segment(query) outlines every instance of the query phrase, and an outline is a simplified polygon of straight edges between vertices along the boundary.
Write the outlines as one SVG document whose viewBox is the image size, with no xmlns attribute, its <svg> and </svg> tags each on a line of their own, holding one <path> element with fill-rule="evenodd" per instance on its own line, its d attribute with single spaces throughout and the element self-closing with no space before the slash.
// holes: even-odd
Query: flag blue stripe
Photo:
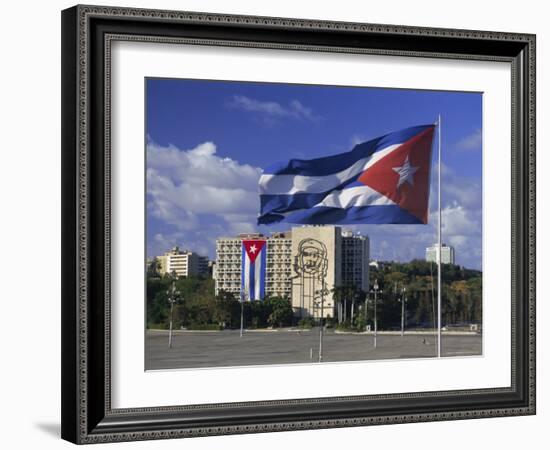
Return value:
<svg viewBox="0 0 550 450">
<path fill-rule="evenodd" d="M 244 244 L 242 244 L 241 278 L 241 301 L 244 300 L 243 296 L 245 292 L 248 292 L 248 301 L 257 300 L 262 300 L 265 296 L 265 280 L 267 257 L 266 258 L 267 247 L 265 244 L 260 253 L 256 258 L 254 263 L 251 262 L 246 251 Z M 257 283 L 259 283 L 260 293 L 260 298 L 255 298 L 255 288 Z M 261 263 L 259 278 L 260 279 L 256 279 L 256 265 Z M 246 281 L 246 264 L 248 260 L 248 285 Z"/>
<path fill-rule="evenodd" d="M 245 281 L 245 258 L 247 257 L 246 252 L 244 245 L 245 244 L 241 244 L 242 251 L 241 266 L 241 295 L 240 300 L 242 303 L 243 299 L 243 295 L 246 290 Z"/>
<path fill-rule="evenodd" d="M 263 248 L 260 255 L 261 259 L 262 267 L 260 273 L 260 298 L 262 301 L 265 297 L 265 283 L 266 263 L 267 243 L 266 243 Z"/>
<path fill-rule="evenodd" d="M 308 193 L 286 194 L 260 194 L 260 214 L 279 213 L 292 211 L 302 209 L 310 208 L 321 202 L 328 195 L 335 190 L 338 190 L 361 185 L 363 184 L 357 181 L 359 174 L 350 179 L 333 189 L 320 193 Z"/>
<path fill-rule="evenodd" d="M 346 169 L 357 161 L 370 155 L 391 145 L 402 143 L 430 127 L 434 127 L 434 125 L 422 125 L 404 129 L 357 145 L 350 151 L 345 153 L 310 160 L 292 159 L 288 161 L 276 163 L 264 169 L 264 174 L 283 175 L 324 176 L 336 173 Z"/>
<path fill-rule="evenodd" d="M 363 206 L 346 208 L 346 209 L 330 207 L 318 207 L 297 211 L 285 217 L 279 214 L 269 214 L 261 217 L 259 223 L 266 224 L 278 222 L 284 222 L 298 224 L 316 224 L 320 225 L 329 224 L 362 224 L 366 223 L 373 224 L 422 224 L 422 221 L 397 205 L 376 205 L 374 206 Z"/>
</svg>

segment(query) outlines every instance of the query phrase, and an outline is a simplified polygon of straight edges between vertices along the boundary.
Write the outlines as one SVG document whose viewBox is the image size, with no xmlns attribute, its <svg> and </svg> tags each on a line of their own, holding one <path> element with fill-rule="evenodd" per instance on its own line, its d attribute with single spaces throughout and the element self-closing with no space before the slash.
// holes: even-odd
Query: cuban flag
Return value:
<svg viewBox="0 0 550 450">
<path fill-rule="evenodd" d="M 293 159 L 273 165 L 265 169 L 259 180 L 261 210 L 257 224 L 269 224 L 279 222 L 302 224 L 426 224 L 428 220 L 428 209 L 432 147 L 435 125 L 420 125 L 400 130 L 357 145 L 351 151 L 331 156 L 308 160 Z"/>
<path fill-rule="evenodd" d="M 265 295 L 266 254 L 267 250 L 266 240 L 242 240 L 242 259 L 241 282 L 241 291 L 245 297 L 244 299 L 249 301 L 256 300 L 262 300 Z"/>
</svg>

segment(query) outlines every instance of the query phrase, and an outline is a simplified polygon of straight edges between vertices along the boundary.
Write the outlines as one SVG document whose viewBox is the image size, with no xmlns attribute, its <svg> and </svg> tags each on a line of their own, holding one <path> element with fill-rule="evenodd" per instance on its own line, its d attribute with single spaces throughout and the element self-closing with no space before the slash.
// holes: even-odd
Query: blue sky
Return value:
<svg viewBox="0 0 550 450">
<path fill-rule="evenodd" d="M 348 151 L 356 144 L 402 128 L 435 122 L 441 113 L 443 124 L 443 241 L 455 246 L 457 263 L 472 268 L 481 268 L 482 124 L 482 93 L 476 93 L 239 82 L 225 82 L 200 80 L 146 79 L 147 118 L 147 256 L 162 254 L 175 244 L 213 257 L 216 237 L 257 230 L 266 233 L 287 228 L 291 225 L 256 226 L 259 203 L 257 183 L 262 169 L 276 161 L 294 158 L 314 158 Z M 386 225 L 344 226 L 370 236 L 372 259 L 405 261 L 424 257 L 425 247 L 436 241 L 436 183 L 432 182 L 429 225 Z"/>
</svg>

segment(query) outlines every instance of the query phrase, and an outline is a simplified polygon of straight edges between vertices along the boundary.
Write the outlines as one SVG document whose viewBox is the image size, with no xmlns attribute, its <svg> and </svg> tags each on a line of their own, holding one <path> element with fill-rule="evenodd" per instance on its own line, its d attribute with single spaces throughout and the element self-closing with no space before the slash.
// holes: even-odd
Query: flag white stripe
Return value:
<svg viewBox="0 0 550 450">
<path fill-rule="evenodd" d="M 250 298 L 250 260 L 245 249 L 245 253 L 244 258 L 245 258 L 244 277 L 244 292 L 248 297 L 248 301 Z"/>
<path fill-rule="evenodd" d="M 403 144 L 394 144 L 376 152 L 370 156 L 359 160 L 349 167 L 342 171 L 333 174 L 322 176 L 282 175 L 265 174 L 261 176 L 259 182 L 260 194 L 269 195 L 277 195 L 286 194 L 290 195 L 300 193 L 322 193 L 335 188 L 365 170 Z"/>
<path fill-rule="evenodd" d="M 255 289 L 254 295 L 254 299 L 259 300 L 261 300 L 260 294 L 261 280 L 261 273 L 262 265 L 261 250 L 257 257 L 256 256 L 255 263 L 255 268 L 254 266 L 255 272 L 255 280 L 254 291 Z"/>
<path fill-rule="evenodd" d="M 395 205 L 395 203 L 389 198 L 367 186 L 354 186 L 356 187 L 335 191 L 330 194 L 321 202 L 311 207 L 332 207 L 344 209 L 355 206 L 372 206 Z M 285 217 L 308 208 L 304 208 L 283 213 L 277 213 L 284 217 Z"/>
<path fill-rule="evenodd" d="M 313 207 L 319 207 L 324 206 L 328 207 L 345 208 L 356 206 L 394 205 L 396 205 L 394 201 L 368 186 L 364 185 L 362 186 L 356 186 L 332 192 L 324 198 L 322 202 L 318 203 Z"/>
</svg>

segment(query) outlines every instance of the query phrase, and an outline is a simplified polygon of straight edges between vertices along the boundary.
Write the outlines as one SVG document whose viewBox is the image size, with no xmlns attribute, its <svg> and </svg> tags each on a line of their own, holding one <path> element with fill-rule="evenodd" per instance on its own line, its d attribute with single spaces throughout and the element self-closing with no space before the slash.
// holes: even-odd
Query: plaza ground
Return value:
<svg viewBox="0 0 550 450">
<path fill-rule="evenodd" d="M 246 330 L 241 339 L 239 330 L 209 331 L 175 331 L 172 340 L 172 349 L 168 348 L 168 332 L 164 330 L 148 330 L 146 334 L 145 353 L 145 370 L 261 365 L 270 364 L 314 363 L 319 361 L 319 328 L 309 330 Z M 374 349 L 374 336 L 370 333 L 337 333 L 332 330 L 326 330 L 323 339 L 323 362 L 333 362 L 431 357 L 437 356 L 437 340 L 433 333 L 406 333 L 404 337 L 397 333 L 387 333 L 379 332 L 377 336 L 377 347 Z M 482 355 L 482 339 L 480 334 L 459 333 L 447 332 L 442 335 L 442 357 L 453 357 Z"/>
</svg>

